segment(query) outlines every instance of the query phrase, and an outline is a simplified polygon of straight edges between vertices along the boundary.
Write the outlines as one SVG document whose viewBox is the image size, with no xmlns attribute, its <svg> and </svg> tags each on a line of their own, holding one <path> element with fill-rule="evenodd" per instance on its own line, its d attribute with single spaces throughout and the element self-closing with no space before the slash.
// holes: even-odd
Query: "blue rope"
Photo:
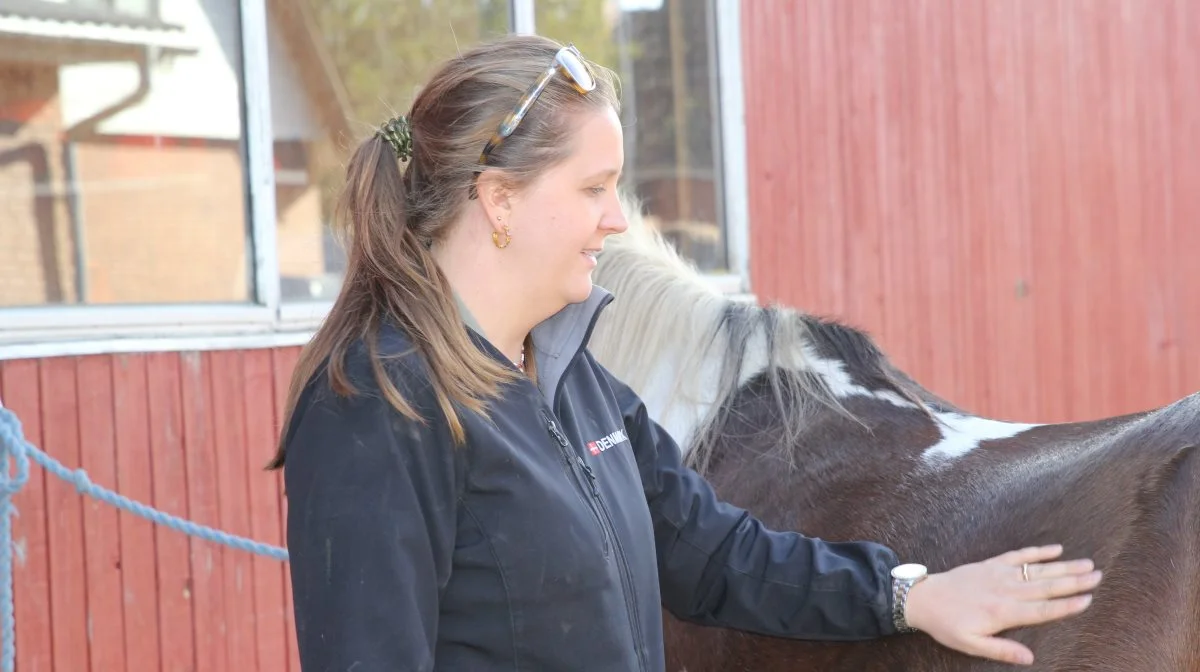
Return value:
<svg viewBox="0 0 1200 672">
<path fill-rule="evenodd" d="M 289 554 L 285 548 L 265 544 L 233 535 L 167 514 L 94 484 L 83 469 L 71 470 L 24 439 L 19 418 L 12 412 L 0 405 L 0 637 L 0 672 L 15 672 L 15 616 L 13 598 L 13 552 L 11 518 L 16 512 L 12 500 L 28 480 L 30 458 L 48 472 L 74 485 L 77 491 L 145 518 L 153 522 L 205 540 L 286 562 Z M 15 463 L 15 474 L 10 475 L 10 463 Z"/>
<path fill-rule="evenodd" d="M 11 520 L 16 510 L 12 505 L 12 498 L 28 480 L 29 464 L 25 451 L 18 447 L 22 445 L 20 424 L 10 411 L 0 407 L 0 638 L 0 668 L 5 672 L 13 672 L 15 667 L 15 616 L 13 600 L 13 550 Z M 16 473 L 10 477 L 10 462 L 15 462 Z"/>
</svg>

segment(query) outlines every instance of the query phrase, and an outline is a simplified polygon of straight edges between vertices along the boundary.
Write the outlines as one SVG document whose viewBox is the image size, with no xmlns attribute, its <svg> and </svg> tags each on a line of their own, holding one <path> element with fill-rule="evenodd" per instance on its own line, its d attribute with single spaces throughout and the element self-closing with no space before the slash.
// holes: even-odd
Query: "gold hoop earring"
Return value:
<svg viewBox="0 0 1200 672">
<path fill-rule="evenodd" d="M 511 234 L 508 226 L 504 224 L 504 241 L 501 243 L 499 232 L 493 231 L 492 236 L 494 245 L 499 249 L 503 249 L 507 247 L 511 241 Z"/>
</svg>

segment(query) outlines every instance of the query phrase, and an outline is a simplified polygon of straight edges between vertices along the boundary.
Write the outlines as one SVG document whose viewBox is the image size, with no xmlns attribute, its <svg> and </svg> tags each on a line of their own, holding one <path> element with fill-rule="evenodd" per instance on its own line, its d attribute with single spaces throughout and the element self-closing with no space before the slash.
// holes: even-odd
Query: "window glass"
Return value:
<svg viewBox="0 0 1200 672">
<path fill-rule="evenodd" d="M 535 0 L 535 31 L 560 41 L 574 43 L 588 58 L 613 69 L 621 79 L 626 145 L 625 185 L 639 196 L 650 221 L 659 227 L 701 270 L 723 272 L 727 266 L 721 194 L 716 58 L 712 0 Z"/>
<path fill-rule="evenodd" d="M 15 19 L 0 23 L 0 307 L 64 304 L 121 304 L 197 302 L 243 302 L 253 298 L 244 165 L 238 0 L 98 1 L 74 0 L 67 2 L 24 2 L 0 8 L 0 17 Z"/>
<path fill-rule="evenodd" d="M 417 90 L 436 66 L 463 47 L 507 33 L 509 19 L 508 0 L 296 0 L 286 3 L 294 9 L 269 24 L 269 39 L 278 212 L 277 233 L 283 301 L 330 300 L 336 296 L 344 270 L 344 257 L 330 235 L 329 222 L 346 162 L 358 142 L 390 117 L 407 110 Z"/>
</svg>

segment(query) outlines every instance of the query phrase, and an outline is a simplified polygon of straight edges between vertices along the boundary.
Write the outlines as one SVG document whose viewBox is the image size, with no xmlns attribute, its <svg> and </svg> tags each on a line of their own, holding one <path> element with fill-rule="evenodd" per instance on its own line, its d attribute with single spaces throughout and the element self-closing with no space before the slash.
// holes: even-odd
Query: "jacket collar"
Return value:
<svg viewBox="0 0 1200 672">
<path fill-rule="evenodd" d="M 569 365 L 577 354 L 586 348 L 595 324 L 601 312 L 613 299 L 612 293 L 594 284 L 590 296 L 582 302 L 568 305 L 532 329 L 532 339 L 538 374 L 538 385 L 545 399 L 552 404 L 560 383 Z M 454 296 L 464 324 L 478 335 L 486 339 L 486 335 L 456 291 Z"/>
<path fill-rule="evenodd" d="M 570 304 L 531 330 L 538 371 L 538 384 L 544 397 L 552 404 L 559 385 L 568 367 L 578 353 L 587 347 L 595 324 L 602 310 L 614 299 L 609 291 L 594 284 L 588 299 L 580 303 Z"/>
</svg>

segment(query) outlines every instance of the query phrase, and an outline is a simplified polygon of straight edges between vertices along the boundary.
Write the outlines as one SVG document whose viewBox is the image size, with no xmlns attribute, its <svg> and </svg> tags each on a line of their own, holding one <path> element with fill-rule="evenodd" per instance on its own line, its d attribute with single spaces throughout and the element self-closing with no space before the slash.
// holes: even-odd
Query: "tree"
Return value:
<svg viewBox="0 0 1200 672">
<path fill-rule="evenodd" d="M 326 46 L 348 92 L 355 121 L 373 127 L 401 111 L 407 110 L 419 87 L 438 65 L 463 47 L 506 33 L 508 24 L 507 0 L 306 0 L 309 4 Z"/>
</svg>

